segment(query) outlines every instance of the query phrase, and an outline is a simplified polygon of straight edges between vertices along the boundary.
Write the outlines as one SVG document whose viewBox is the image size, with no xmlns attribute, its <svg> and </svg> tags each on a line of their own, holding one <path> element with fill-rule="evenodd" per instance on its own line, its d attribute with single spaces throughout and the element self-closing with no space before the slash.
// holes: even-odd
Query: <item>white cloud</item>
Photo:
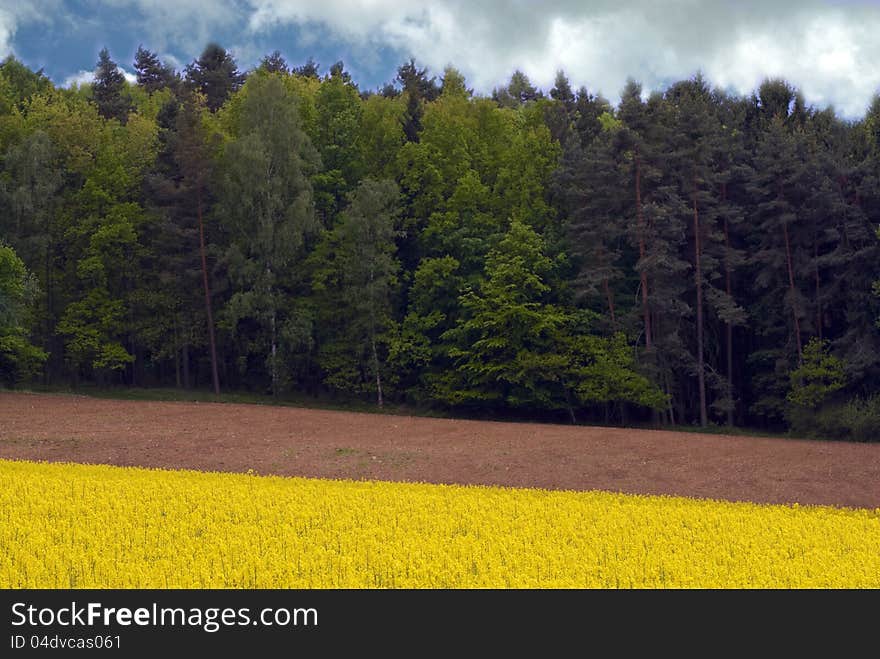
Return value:
<svg viewBox="0 0 880 659">
<path fill-rule="evenodd" d="M 565 69 L 574 86 L 584 85 L 614 100 L 629 76 L 641 81 L 647 89 L 656 89 L 701 70 L 715 83 L 748 94 L 767 76 L 783 76 L 802 89 L 809 103 L 832 104 L 848 116 L 860 115 L 880 85 L 880 2 L 876 0 L 728 0 L 709 3 L 696 0 L 543 0 L 431 0 L 119 0 L 95 0 L 96 5 L 128 10 L 138 39 L 159 52 L 178 54 L 177 64 L 196 56 L 209 39 L 232 44 L 243 68 L 257 63 L 267 33 L 297 26 L 300 46 L 312 40 L 343 42 L 352 54 L 351 69 L 356 75 L 358 66 L 376 69 L 377 53 L 391 49 L 403 59 L 412 55 L 438 75 L 447 64 L 456 64 L 476 90 L 486 92 L 507 79 L 515 67 L 524 70 L 540 87 L 551 87 L 557 68 Z M 0 53 L 9 53 L 17 27 L 25 21 L 47 20 L 48 15 L 77 19 L 60 0 L 0 1 Z"/>
<path fill-rule="evenodd" d="M 82 86 L 93 82 L 95 75 L 95 70 L 81 70 L 76 73 L 69 76 L 61 83 L 61 87 L 68 88 L 74 85 Z M 137 79 L 135 74 L 125 70 L 123 67 L 118 67 L 122 73 L 127 82 L 131 84 L 135 84 Z"/>
<path fill-rule="evenodd" d="M 137 14 L 136 23 L 141 30 L 144 38 L 148 37 L 152 48 L 165 50 L 173 46 L 184 49 L 187 56 L 199 51 L 214 35 L 218 29 L 243 25 L 246 4 L 240 0 L 97 0 L 105 5 L 114 8 L 128 8 Z"/>
<path fill-rule="evenodd" d="M 808 101 L 820 104 L 832 103 L 847 115 L 860 115 L 880 85 L 880 7 L 874 2 L 825 2 L 821 0 L 770 3 L 752 0 L 724 3 L 705 3 L 692 0 L 617 2 L 598 0 L 588 4 L 575 0 L 549 0 L 542 3 L 491 1 L 443 0 L 421 3 L 399 0 L 250 0 L 249 30 L 257 32 L 284 25 L 322 25 L 338 38 L 366 46 L 388 46 L 418 58 L 438 73 L 448 63 L 455 63 L 478 90 L 486 91 L 505 80 L 514 68 L 522 68 L 539 86 L 550 87 L 557 69 L 564 68 L 576 85 L 584 84 L 614 98 L 630 75 L 642 81 L 647 88 L 658 88 L 669 80 L 685 78 L 701 68 L 712 81 L 746 94 L 768 76 L 784 76 L 803 90 Z"/>
<path fill-rule="evenodd" d="M 94 78 L 94 71 L 81 70 L 76 73 L 68 76 L 61 84 L 60 87 L 69 88 L 75 85 L 78 86 L 82 86 L 86 84 L 90 84 Z"/>
<path fill-rule="evenodd" d="M 14 54 L 13 39 L 20 24 L 35 22 L 49 22 L 57 10 L 60 0 L 34 0 L 30 2 L 22 2 L 18 0 L 0 0 L 0 57 L 5 57 L 10 54 Z"/>
</svg>

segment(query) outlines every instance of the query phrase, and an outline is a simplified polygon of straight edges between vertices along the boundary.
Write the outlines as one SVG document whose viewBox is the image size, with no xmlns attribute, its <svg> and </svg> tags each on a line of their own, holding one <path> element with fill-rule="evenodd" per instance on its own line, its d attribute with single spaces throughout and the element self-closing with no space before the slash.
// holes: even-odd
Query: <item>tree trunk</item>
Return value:
<svg viewBox="0 0 880 659">
<path fill-rule="evenodd" d="M 616 326 L 615 311 L 613 299 L 608 282 L 607 276 L 606 278 L 603 278 L 603 284 L 604 290 L 606 297 L 610 315 L 612 326 Z"/>
<path fill-rule="evenodd" d="M 572 425 L 576 425 L 577 421 L 571 400 L 571 393 L 567 385 L 563 384 L 564 394 L 565 395 L 566 407 L 569 414 Z M 607 401 L 606 403 L 606 422 L 607 420 Z"/>
<path fill-rule="evenodd" d="M 202 205 L 202 196 L 201 185 L 197 185 L 196 189 L 197 201 L 197 214 L 199 229 L 200 253 L 205 303 L 206 316 L 209 341 L 213 386 L 215 395 L 220 395 L 220 390 L 214 329 L 210 289 L 207 269 L 206 250 Z"/>
<path fill-rule="evenodd" d="M 705 381 L 703 322 L 703 315 L 701 253 L 701 240 L 698 205 L 697 200 L 697 184 L 695 173 L 693 179 L 693 223 L 695 242 L 695 275 L 696 301 L 698 382 L 700 409 L 700 425 L 704 427 L 708 424 L 707 415 Z"/>
<path fill-rule="evenodd" d="M 175 375 L 176 388 L 179 389 L 181 388 L 181 381 L 180 358 L 179 351 L 177 345 L 177 339 L 176 326 L 175 329 L 175 344 L 174 353 Z"/>
<path fill-rule="evenodd" d="M 270 323 L 271 325 L 271 367 L 272 393 L 273 399 L 277 397 L 278 384 L 277 363 L 277 344 L 276 321 L 276 313 L 273 307 Z M 271 288 L 270 290 L 270 297 L 271 295 Z"/>
<path fill-rule="evenodd" d="M 639 251 L 640 260 L 644 259 L 646 253 L 644 220 L 642 206 L 641 183 L 641 163 L 639 151 L 636 149 L 635 158 L 636 173 L 635 182 L 636 207 Z M 647 274 L 640 268 L 640 283 L 642 303 L 642 310 L 644 321 L 646 347 L 649 351 L 652 347 L 652 339 L 650 315 L 648 303 L 648 283 Z"/>
<path fill-rule="evenodd" d="M 822 310 L 819 267 L 818 264 L 818 240 L 814 236 L 814 264 L 815 284 L 816 314 L 816 329 L 819 340 L 821 341 L 823 337 L 822 324 Z"/>
<path fill-rule="evenodd" d="M 130 330 L 128 335 L 129 345 L 129 349 L 132 356 L 130 384 L 133 387 L 137 385 L 137 372 L 136 372 L 139 361 L 138 356 L 137 344 L 134 337 L 134 332 L 132 330 L 134 326 L 134 311 L 132 306 L 129 306 L 129 328 Z M 127 293 L 127 297 L 130 297 L 130 293 Z"/>
<path fill-rule="evenodd" d="M 783 222 L 783 232 L 786 251 L 787 267 L 791 299 L 791 306 L 795 332 L 796 343 L 798 355 L 798 361 L 802 362 L 802 347 L 800 327 L 795 301 L 795 295 L 796 291 L 795 287 L 789 235 L 787 222 Z"/>
<path fill-rule="evenodd" d="M 46 301 L 46 312 L 44 342 L 44 347 L 47 353 L 52 354 L 52 334 L 53 336 L 52 309 L 53 303 L 51 277 L 52 245 L 53 247 L 51 227 L 50 213 L 47 213 L 45 225 L 46 239 L 45 262 L 45 275 Z M 47 360 L 44 369 L 44 381 L 47 386 L 50 382 L 50 374 L 49 361 Z"/>
<path fill-rule="evenodd" d="M 188 342 L 185 338 L 182 348 L 183 376 L 185 389 L 189 390 L 191 388 L 189 350 Z"/>
<path fill-rule="evenodd" d="M 377 390 L 377 402 L 379 408 L 383 407 L 383 395 L 378 356 L 375 338 L 374 334 L 371 338 L 371 343 L 373 362 L 375 374 Z"/>
<path fill-rule="evenodd" d="M 729 426 L 734 426 L 733 381 L 733 356 L 732 335 L 733 327 L 731 321 L 726 321 L 726 346 L 727 376 L 728 394 L 730 398 L 730 406 L 727 411 L 727 422 Z M 732 301 L 732 280 L 730 262 L 730 237 L 727 217 L 725 213 L 724 220 L 725 246 L 725 257 L 724 261 L 725 269 L 726 291 L 728 296 Z M 722 204 L 726 197 L 726 184 L 722 184 Z"/>
<path fill-rule="evenodd" d="M 668 375 L 665 375 L 664 380 L 666 393 L 668 397 L 668 410 L 670 422 L 670 425 L 675 425 L 675 415 L 674 411 L 670 385 Z"/>
</svg>

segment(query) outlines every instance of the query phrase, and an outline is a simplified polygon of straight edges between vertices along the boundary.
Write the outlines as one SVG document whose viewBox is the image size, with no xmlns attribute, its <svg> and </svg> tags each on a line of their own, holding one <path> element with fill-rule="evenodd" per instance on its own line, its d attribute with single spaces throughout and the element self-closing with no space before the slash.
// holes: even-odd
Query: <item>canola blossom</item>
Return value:
<svg viewBox="0 0 880 659">
<path fill-rule="evenodd" d="M 406 483 L 339 481 L 0 460 L 0 588 L 491 588 L 816 587 L 880 588 L 880 510 L 746 504 L 670 497 Z"/>
</svg>

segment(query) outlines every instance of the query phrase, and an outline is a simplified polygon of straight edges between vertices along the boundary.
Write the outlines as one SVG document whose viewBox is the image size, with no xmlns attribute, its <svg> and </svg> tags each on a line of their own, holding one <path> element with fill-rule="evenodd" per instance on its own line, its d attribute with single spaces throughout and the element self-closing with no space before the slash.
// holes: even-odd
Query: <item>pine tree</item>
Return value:
<svg viewBox="0 0 880 659">
<path fill-rule="evenodd" d="M 763 359 L 755 385 L 760 394 L 753 410 L 769 418 L 780 418 L 783 412 L 787 374 L 792 364 L 800 362 L 808 328 L 808 302 L 799 273 L 809 272 L 813 258 L 812 237 L 806 223 L 805 200 L 816 180 L 811 176 L 811 165 L 802 130 L 788 128 L 782 114 L 776 114 L 763 133 L 755 154 L 747 190 L 754 201 L 755 230 L 751 235 L 752 260 L 755 268 L 755 284 L 759 294 L 754 297 L 750 316 L 756 320 L 758 334 L 763 338 L 761 350 L 753 352 L 752 359 Z"/>
<path fill-rule="evenodd" d="M 286 60 L 278 50 L 274 50 L 271 54 L 264 56 L 261 60 L 259 67 L 262 70 L 268 73 L 275 73 L 285 75 L 290 74 L 290 69 Z"/>
<path fill-rule="evenodd" d="M 507 86 L 493 90 L 492 98 L 500 107 L 513 109 L 521 106 L 529 102 L 543 98 L 543 94 L 533 85 L 527 75 L 518 69 L 513 72 Z"/>
<path fill-rule="evenodd" d="M 675 114 L 662 95 L 654 94 L 646 102 L 642 102 L 640 86 L 631 82 L 625 87 L 617 117 L 622 123 L 621 156 L 624 163 L 624 188 L 630 196 L 626 224 L 630 245 L 636 250 L 634 267 L 639 276 L 638 296 L 641 303 L 641 333 L 645 347 L 645 367 L 652 372 L 652 376 L 670 396 L 669 421 L 674 424 L 675 412 L 672 402 L 677 406 L 679 419 L 687 412 L 687 396 L 676 390 L 676 371 L 683 369 L 695 371 L 692 354 L 687 348 L 682 323 L 692 310 L 686 301 L 688 262 L 681 258 L 690 206 L 682 196 L 675 167 L 669 167 L 668 156 L 675 148 Z"/>
<path fill-rule="evenodd" d="M 717 289 L 709 288 L 709 302 L 715 308 L 718 318 L 724 323 L 725 335 L 725 380 L 724 393 L 712 404 L 715 409 L 726 414 L 728 425 L 734 426 L 737 414 L 737 389 L 734 378 L 735 353 L 734 328 L 744 326 L 747 318 L 745 311 L 737 301 L 746 297 L 740 292 L 740 275 L 747 262 L 747 255 L 738 245 L 739 238 L 749 201 L 744 189 L 748 178 L 747 162 L 750 156 L 745 139 L 744 125 L 747 114 L 746 102 L 715 93 L 720 125 L 713 148 L 716 167 L 717 198 L 715 226 L 723 237 L 723 246 L 720 240 L 716 241 L 714 257 L 720 262 L 723 273 L 723 294 L 712 295 L 713 290 L 720 290 L 721 284 L 716 284 Z"/>
<path fill-rule="evenodd" d="M 574 112 L 576 108 L 576 97 L 567 78 L 562 70 L 558 70 L 556 76 L 554 86 L 550 92 L 551 98 L 562 103 L 569 115 Z"/>
<path fill-rule="evenodd" d="M 160 112 L 159 119 L 161 144 L 155 169 L 146 179 L 147 196 L 153 211 L 162 218 L 152 237 L 158 275 L 152 299 L 165 306 L 171 312 L 155 339 L 157 354 L 173 354 L 178 382 L 180 386 L 180 364 L 183 366 L 183 386 L 190 387 L 190 350 L 206 339 L 211 368 L 211 380 L 215 395 L 220 393 L 219 369 L 216 343 L 211 278 L 207 258 L 206 218 L 212 201 L 209 186 L 213 168 L 208 137 L 203 125 L 203 109 L 197 97 L 189 96 L 181 101 L 170 99 Z"/>
<path fill-rule="evenodd" d="M 206 105 L 211 112 L 216 112 L 232 94 L 241 88 L 246 76 L 238 70 L 235 60 L 230 53 L 216 43 L 211 43 L 204 50 L 198 59 L 186 67 L 185 72 L 186 80 L 190 87 L 202 93 L 206 99 Z"/>
<path fill-rule="evenodd" d="M 561 144 L 565 144 L 572 130 L 576 111 L 576 95 L 572 90 L 569 82 L 563 71 L 559 70 L 556 76 L 554 87 L 550 90 L 550 96 L 553 102 L 545 104 L 544 119 L 554 139 Z"/>
<path fill-rule="evenodd" d="M 300 77 L 317 79 L 319 76 L 319 67 L 313 58 L 309 57 L 306 63 L 298 67 L 294 67 L 291 71 L 291 73 Z"/>
<path fill-rule="evenodd" d="M 440 90 L 436 83 L 435 77 L 428 78 L 426 69 L 417 67 L 414 59 L 412 59 L 398 68 L 397 79 L 402 86 L 407 102 L 407 110 L 403 125 L 406 137 L 409 142 L 418 142 L 422 126 L 421 120 L 424 113 L 424 104 L 433 101 L 439 97 Z"/>
<path fill-rule="evenodd" d="M 106 119 L 115 119 L 124 124 L 131 109 L 131 103 L 127 96 L 125 79 L 115 62 L 111 59 L 107 48 L 103 48 L 100 52 L 93 84 L 93 99 L 100 115 Z"/>
<path fill-rule="evenodd" d="M 134 67 L 137 77 L 137 84 L 151 94 L 162 89 L 169 88 L 174 89 L 180 80 L 172 67 L 162 63 L 156 53 L 139 46 L 135 56 Z"/>
<path fill-rule="evenodd" d="M 586 302 L 590 308 L 605 308 L 607 315 L 606 327 L 617 330 L 621 327 L 617 289 L 625 285 L 626 275 L 621 261 L 626 231 L 624 220 L 628 212 L 631 196 L 621 189 L 620 164 L 618 159 L 620 134 L 618 130 L 609 130 L 594 141 L 589 149 L 584 149 L 576 136 L 572 136 L 566 143 L 563 157 L 555 180 L 566 218 L 570 253 L 576 260 L 577 271 L 572 283 L 579 301 Z"/>
</svg>

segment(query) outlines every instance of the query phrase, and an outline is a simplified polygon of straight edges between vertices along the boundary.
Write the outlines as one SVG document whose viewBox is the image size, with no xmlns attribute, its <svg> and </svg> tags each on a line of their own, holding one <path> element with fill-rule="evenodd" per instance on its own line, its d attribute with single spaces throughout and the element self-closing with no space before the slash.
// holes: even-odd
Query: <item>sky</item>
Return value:
<svg viewBox="0 0 880 659">
<path fill-rule="evenodd" d="M 516 68 L 524 71 L 539 88 L 550 89 L 558 69 L 564 69 L 574 87 L 583 86 L 614 101 L 629 76 L 641 82 L 646 90 L 656 90 L 700 71 L 717 86 L 740 93 L 750 93 L 767 77 L 784 77 L 801 89 L 808 102 L 822 108 L 831 105 L 844 117 L 859 118 L 880 88 L 880 0 L 717 0 L 708 3 L 695 0 L 485 0 L 159 0 L 0 0 L 0 57 L 12 54 L 32 68 L 40 68 L 59 85 L 89 79 L 101 48 L 107 46 L 114 60 L 130 74 L 134 52 L 141 43 L 179 69 L 196 58 L 206 43 L 214 40 L 232 51 L 242 69 L 254 67 L 262 56 L 278 48 L 294 66 L 313 56 L 325 73 L 340 58 L 362 88 L 375 89 L 394 78 L 397 66 L 411 57 L 438 77 L 449 63 L 459 69 L 475 91 L 485 93 L 505 82 Z"/>
</svg>

